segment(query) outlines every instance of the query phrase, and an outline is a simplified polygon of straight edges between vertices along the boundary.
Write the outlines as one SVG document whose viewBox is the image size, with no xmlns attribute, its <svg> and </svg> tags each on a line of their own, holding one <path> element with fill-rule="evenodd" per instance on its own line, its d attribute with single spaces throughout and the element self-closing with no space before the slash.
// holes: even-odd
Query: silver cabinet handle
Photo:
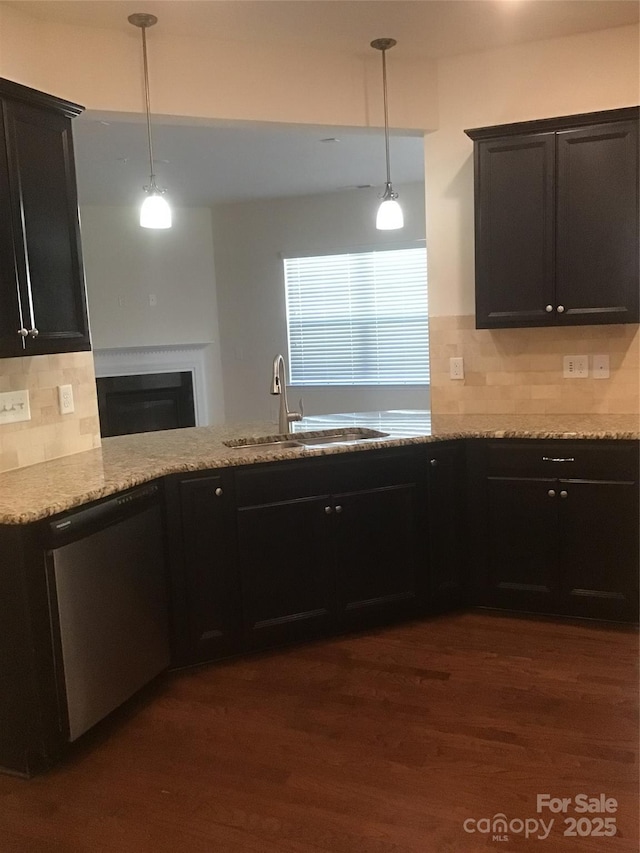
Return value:
<svg viewBox="0 0 640 853">
<path fill-rule="evenodd" d="M 332 514 L 333 511 L 331 506 L 325 506 L 324 510 L 325 514 L 329 515 Z"/>
<path fill-rule="evenodd" d="M 217 487 L 215 490 L 215 494 L 218 498 L 219 497 L 223 495 L 223 490 L 221 487 Z"/>
<path fill-rule="evenodd" d="M 335 510 L 336 513 L 338 514 L 342 513 L 343 509 L 344 508 L 340 505 L 336 505 Z"/>
<path fill-rule="evenodd" d="M 29 331 L 30 337 L 36 337 L 37 333 L 33 302 L 33 298 L 28 248 L 27 243 L 27 233 L 24 209 L 22 202 L 20 211 L 23 239 L 24 260 L 29 308 L 29 312 L 31 320 L 31 328 Z M 36 335 L 31 334 L 35 331 Z"/>
<path fill-rule="evenodd" d="M 430 465 L 433 467 L 437 467 L 438 463 L 438 460 L 434 458 L 430 460 Z"/>
<path fill-rule="evenodd" d="M 19 328 L 17 332 L 21 337 L 25 338 L 27 337 L 29 333 L 27 329 L 25 328 Z"/>
<path fill-rule="evenodd" d="M 39 335 L 39 330 L 36 328 L 31 328 L 28 333 L 31 338 L 34 339 Z"/>
<path fill-rule="evenodd" d="M 558 313 L 563 313 L 565 310 L 564 306 L 560 305 L 558 305 L 556 310 L 557 310 Z"/>
<path fill-rule="evenodd" d="M 549 304 L 547 306 L 546 304 L 545 310 L 547 313 L 551 313 L 553 310 L 553 306 Z"/>
<path fill-rule="evenodd" d="M 557 495 L 556 494 L 555 490 L 551 489 L 548 492 L 548 496 L 552 498 L 553 498 Z"/>
<path fill-rule="evenodd" d="M 568 496 L 568 492 L 565 490 L 561 490 L 560 493 L 560 497 L 564 499 L 566 499 Z"/>
<path fill-rule="evenodd" d="M 575 462 L 575 457 L 551 457 L 543 456 L 541 461 L 558 463 L 569 462 Z"/>
</svg>

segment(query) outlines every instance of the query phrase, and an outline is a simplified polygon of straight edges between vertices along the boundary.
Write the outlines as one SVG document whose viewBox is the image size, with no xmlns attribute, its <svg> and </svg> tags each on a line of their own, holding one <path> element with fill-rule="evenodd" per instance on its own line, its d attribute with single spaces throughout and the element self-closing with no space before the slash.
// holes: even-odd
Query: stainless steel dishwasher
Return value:
<svg viewBox="0 0 640 853">
<path fill-rule="evenodd" d="M 170 657 L 168 635 L 168 602 L 158 485 L 150 484 L 127 491 L 90 506 L 66 513 L 49 522 L 47 534 L 47 562 L 51 615 L 54 632 L 61 718 L 68 717 L 68 740 L 73 741 L 122 703 L 169 665 Z"/>
</svg>

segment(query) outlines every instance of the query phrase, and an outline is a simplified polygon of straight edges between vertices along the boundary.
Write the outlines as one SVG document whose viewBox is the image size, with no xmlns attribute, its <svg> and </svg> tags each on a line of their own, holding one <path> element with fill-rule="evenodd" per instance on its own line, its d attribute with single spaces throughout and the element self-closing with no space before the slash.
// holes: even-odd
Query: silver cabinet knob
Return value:
<svg viewBox="0 0 640 853">
<path fill-rule="evenodd" d="M 325 506 L 324 510 L 325 514 L 329 515 L 332 514 L 333 511 L 331 506 Z"/>
<path fill-rule="evenodd" d="M 31 338 L 35 339 L 39 334 L 39 332 L 37 328 L 31 328 L 28 333 Z"/>
<path fill-rule="evenodd" d="M 336 505 L 335 510 L 336 513 L 342 513 L 343 509 L 341 505 Z"/>
<path fill-rule="evenodd" d="M 437 467 L 438 463 L 438 460 L 434 458 L 430 460 L 430 465 L 433 467 Z"/>
<path fill-rule="evenodd" d="M 565 310 L 564 306 L 560 305 L 558 305 L 556 310 L 557 310 L 558 313 L 563 313 Z"/>
<path fill-rule="evenodd" d="M 568 497 L 568 493 L 566 490 L 562 490 L 561 492 L 560 490 L 560 497 L 564 499 L 565 499 Z"/>
<path fill-rule="evenodd" d="M 19 328 L 17 332 L 21 337 L 25 338 L 27 337 L 29 333 L 27 329 L 25 328 Z"/>
<path fill-rule="evenodd" d="M 553 310 L 553 306 L 549 304 L 547 306 L 546 304 L 545 310 L 547 313 L 551 313 Z"/>
<path fill-rule="evenodd" d="M 223 490 L 221 487 L 217 487 L 215 490 L 215 495 L 219 497 L 223 495 Z"/>
<path fill-rule="evenodd" d="M 551 489 L 548 492 L 548 496 L 552 498 L 553 498 L 557 495 L 556 494 L 555 490 Z"/>
</svg>

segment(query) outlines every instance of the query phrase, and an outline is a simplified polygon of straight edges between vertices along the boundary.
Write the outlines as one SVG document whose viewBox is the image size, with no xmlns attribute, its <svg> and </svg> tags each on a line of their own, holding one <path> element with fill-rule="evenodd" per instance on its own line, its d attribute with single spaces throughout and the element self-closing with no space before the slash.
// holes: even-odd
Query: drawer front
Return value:
<svg viewBox="0 0 640 853">
<path fill-rule="evenodd" d="M 500 439 L 487 441 L 486 453 L 487 473 L 491 476 L 508 476 L 574 479 L 596 479 L 619 480 L 632 482 L 638 480 L 638 442 L 612 441 L 573 441 L 561 440 L 549 441 Z"/>
<path fill-rule="evenodd" d="M 424 453 L 413 447 L 401 447 L 383 451 L 360 451 L 311 459 L 294 460 L 281 463 L 271 463 L 238 470 L 236 474 L 236 497 L 238 506 L 251 506 L 324 495 L 370 489 L 416 482 L 421 468 L 420 461 Z"/>
</svg>

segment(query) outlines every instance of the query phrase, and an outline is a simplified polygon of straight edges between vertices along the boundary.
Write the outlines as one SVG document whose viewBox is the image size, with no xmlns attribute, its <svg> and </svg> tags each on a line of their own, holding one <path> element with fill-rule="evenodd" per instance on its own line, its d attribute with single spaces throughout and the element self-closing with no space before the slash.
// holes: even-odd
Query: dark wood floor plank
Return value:
<svg viewBox="0 0 640 853">
<path fill-rule="evenodd" d="M 582 853 L 638 853 L 638 643 L 634 631 L 588 624 L 530 620 L 474 611 L 406 624 L 170 674 L 89 734 L 59 768 L 30 781 L 0 776 L 0 853 L 322 853 L 473 853 L 490 849 Z M 511 834 L 508 842 L 492 842 L 491 836 L 463 831 L 466 818 L 490 818 L 501 812 L 512 818 L 535 818 L 538 792 L 558 797 L 595 796 L 603 792 L 619 801 L 616 838 L 563 838 L 562 814 L 547 841 Z"/>
</svg>

